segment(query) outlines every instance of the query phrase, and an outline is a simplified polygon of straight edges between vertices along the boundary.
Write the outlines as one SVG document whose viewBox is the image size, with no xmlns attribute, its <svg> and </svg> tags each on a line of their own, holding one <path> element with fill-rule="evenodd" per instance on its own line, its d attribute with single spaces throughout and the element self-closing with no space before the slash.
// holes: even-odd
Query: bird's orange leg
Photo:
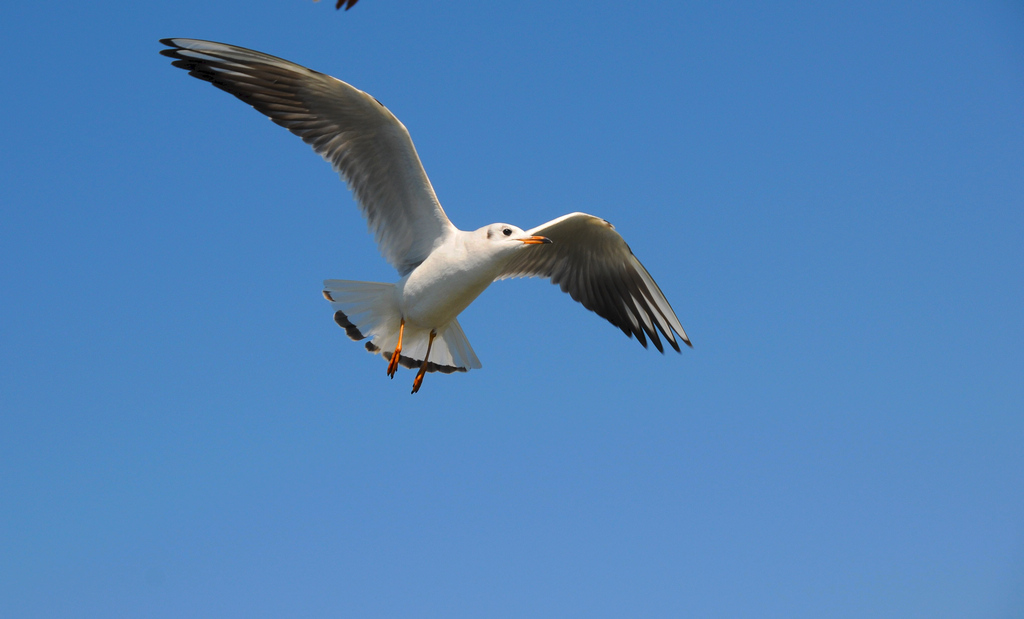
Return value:
<svg viewBox="0 0 1024 619">
<path fill-rule="evenodd" d="M 388 365 L 387 374 L 392 380 L 397 371 L 399 364 L 400 355 L 402 348 L 402 343 L 404 331 L 404 318 L 401 318 L 398 340 L 395 349 L 392 354 Z"/>
<path fill-rule="evenodd" d="M 416 393 L 419 390 L 426 372 L 428 363 L 429 356 L 433 341 L 436 335 L 436 331 L 432 329 L 429 335 L 428 346 L 424 359 L 414 381 L 412 393 Z"/>
</svg>

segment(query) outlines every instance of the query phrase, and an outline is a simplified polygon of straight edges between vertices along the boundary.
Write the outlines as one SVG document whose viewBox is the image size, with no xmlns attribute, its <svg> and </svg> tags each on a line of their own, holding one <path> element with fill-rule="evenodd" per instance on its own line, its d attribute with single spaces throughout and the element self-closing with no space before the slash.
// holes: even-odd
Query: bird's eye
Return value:
<svg viewBox="0 0 1024 619">
<path fill-rule="evenodd" d="M 504 228 L 502 231 L 502 232 L 505 236 L 509 236 L 512 234 L 512 230 L 509 228 Z"/>
</svg>

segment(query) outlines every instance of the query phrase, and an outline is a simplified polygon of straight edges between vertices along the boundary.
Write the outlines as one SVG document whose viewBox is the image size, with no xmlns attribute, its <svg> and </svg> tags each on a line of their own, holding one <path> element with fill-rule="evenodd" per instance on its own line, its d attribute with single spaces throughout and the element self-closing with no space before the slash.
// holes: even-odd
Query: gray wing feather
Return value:
<svg viewBox="0 0 1024 619">
<path fill-rule="evenodd" d="M 691 345 L 678 319 L 661 290 L 621 237 L 606 220 L 583 213 L 572 213 L 529 230 L 528 234 L 549 237 L 553 243 L 533 246 L 519 252 L 498 278 L 531 277 L 547 277 L 574 299 L 618 327 L 628 336 L 635 337 L 646 348 L 648 337 L 659 351 L 664 352 L 659 331 L 673 349 L 680 351 L 676 335 L 687 345 Z"/>
<path fill-rule="evenodd" d="M 335 78 L 270 55 L 226 44 L 180 38 L 161 40 L 168 48 L 160 53 L 176 60 L 172 64 L 244 101 L 302 139 L 329 162 L 351 189 L 384 257 L 403 275 L 422 262 L 440 240 L 455 229 L 440 206 L 407 130 L 397 118 L 373 97 Z"/>
</svg>

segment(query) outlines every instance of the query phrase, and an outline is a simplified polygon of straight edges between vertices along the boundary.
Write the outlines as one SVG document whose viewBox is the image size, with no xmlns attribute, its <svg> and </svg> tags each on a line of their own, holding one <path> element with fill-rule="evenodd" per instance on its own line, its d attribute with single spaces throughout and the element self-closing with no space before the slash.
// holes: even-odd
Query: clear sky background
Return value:
<svg viewBox="0 0 1024 619">
<path fill-rule="evenodd" d="M 4 8 L 0 191 L 0 616 L 11 617 L 124 616 L 1022 617 L 1024 605 L 1024 8 L 1019 2 L 518 2 L 363 0 L 347 13 L 309 0 L 16 3 Z M 660 284 L 694 343 L 680 354 L 646 350 L 543 280 L 503 281 L 486 291 L 460 318 L 484 369 L 454 376 L 429 375 L 420 394 L 409 395 L 413 371 L 388 381 L 384 363 L 344 337 L 320 293 L 323 278 L 393 281 L 344 185 L 311 149 L 237 100 L 173 67 L 158 52 L 160 37 L 206 38 L 262 50 L 336 76 L 376 96 L 407 125 L 446 212 L 464 230 L 501 220 L 527 228 L 577 209 L 611 220 Z"/>
</svg>

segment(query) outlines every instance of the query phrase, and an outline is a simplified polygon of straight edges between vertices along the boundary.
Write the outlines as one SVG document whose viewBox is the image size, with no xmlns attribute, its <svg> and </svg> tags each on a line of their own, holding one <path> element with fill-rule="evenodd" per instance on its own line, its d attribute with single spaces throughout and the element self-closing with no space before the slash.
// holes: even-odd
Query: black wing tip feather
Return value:
<svg viewBox="0 0 1024 619">
<path fill-rule="evenodd" d="M 669 326 L 667 331 L 665 326 L 658 321 L 654 312 L 646 300 L 638 307 L 636 298 L 624 294 L 621 308 L 613 303 L 597 304 L 589 303 L 590 299 L 584 299 L 568 280 L 552 280 L 552 284 L 559 285 L 562 291 L 568 293 L 572 299 L 603 318 L 623 332 L 630 339 L 635 338 L 647 350 L 649 341 L 662 355 L 666 352 L 661 340 L 662 336 L 677 353 L 682 353 L 678 342 L 680 338 L 688 347 L 693 348 L 692 344 L 683 334 L 678 334 Z M 653 320 L 650 329 L 642 318 L 635 326 L 620 310 L 627 310 L 637 314 L 643 312 Z"/>
<path fill-rule="evenodd" d="M 348 318 L 342 311 L 339 310 L 335 312 L 334 317 L 335 322 L 342 328 L 346 330 L 348 337 L 354 341 L 365 339 L 365 337 L 354 324 L 350 322 Z"/>
<path fill-rule="evenodd" d="M 302 132 L 294 129 L 292 119 L 281 117 L 275 110 L 273 104 L 280 104 L 283 99 L 290 100 L 294 86 L 294 73 L 289 69 L 275 66 L 272 62 L 277 61 L 314 73 L 318 72 L 270 55 L 234 46 L 227 46 L 256 56 L 241 64 L 226 53 L 219 53 L 214 50 L 203 50 L 196 56 L 180 53 L 189 49 L 176 43 L 176 39 L 160 39 L 168 48 L 160 51 L 161 55 L 174 59 L 170 65 L 185 70 L 192 77 L 207 82 L 252 106 L 275 122 L 305 139 Z M 268 101 L 267 96 L 273 97 L 275 101 Z"/>
<path fill-rule="evenodd" d="M 625 335 L 631 339 L 635 336 L 639 343 L 647 350 L 648 344 L 644 336 L 644 330 L 631 331 L 629 328 L 613 323 L 612 324 L 618 327 Z M 681 348 L 678 343 L 678 340 L 681 339 L 685 345 L 692 349 L 693 345 L 688 339 L 678 338 L 671 338 L 665 333 L 665 337 L 672 349 L 681 354 Z M 660 353 L 665 354 L 665 351 L 658 340 L 652 340 Z"/>
</svg>

